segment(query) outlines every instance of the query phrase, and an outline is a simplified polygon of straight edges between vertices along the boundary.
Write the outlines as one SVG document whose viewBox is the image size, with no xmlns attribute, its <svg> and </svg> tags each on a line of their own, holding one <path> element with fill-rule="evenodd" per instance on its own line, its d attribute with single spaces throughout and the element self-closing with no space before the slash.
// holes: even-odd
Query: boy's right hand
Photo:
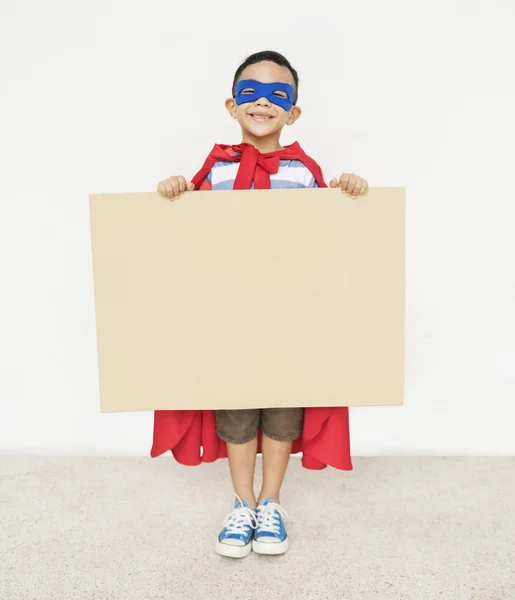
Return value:
<svg viewBox="0 0 515 600">
<path fill-rule="evenodd" d="M 172 176 L 167 179 L 159 183 L 156 190 L 164 197 L 174 200 L 179 198 L 185 191 L 194 191 L 194 184 L 190 182 L 186 182 L 186 179 L 182 176 Z"/>
</svg>

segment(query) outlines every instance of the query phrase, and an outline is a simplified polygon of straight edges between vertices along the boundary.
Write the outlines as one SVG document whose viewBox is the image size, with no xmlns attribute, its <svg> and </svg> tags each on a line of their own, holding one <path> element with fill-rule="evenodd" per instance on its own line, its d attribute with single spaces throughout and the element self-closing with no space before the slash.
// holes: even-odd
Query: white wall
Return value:
<svg viewBox="0 0 515 600">
<path fill-rule="evenodd" d="M 147 454 L 151 445 L 152 413 L 100 415 L 99 407 L 88 193 L 155 190 L 158 181 L 174 173 L 193 175 L 214 143 L 238 141 L 238 129 L 223 107 L 236 67 L 249 53 L 270 48 L 285 53 L 301 74 L 300 100 L 304 116 L 282 141 L 298 140 L 323 167 L 327 179 L 342 172 L 356 172 L 372 184 L 407 187 L 407 370 L 405 407 L 351 409 L 353 454 L 515 454 L 515 199 L 511 176 L 514 161 L 515 41 L 511 30 L 515 17 L 514 4 L 506 0 L 360 1 L 301 3 L 243 3 L 104 0 L 74 1 L 0 0 L 0 273 L 0 451 L 18 453 Z"/>
</svg>

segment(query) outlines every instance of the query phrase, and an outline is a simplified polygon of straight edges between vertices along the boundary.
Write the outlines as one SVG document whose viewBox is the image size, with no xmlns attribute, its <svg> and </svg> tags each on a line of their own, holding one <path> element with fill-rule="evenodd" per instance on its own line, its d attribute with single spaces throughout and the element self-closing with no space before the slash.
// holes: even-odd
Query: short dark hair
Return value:
<svg viewBox="0 0 515 600">
<path fill-rule="evenodd" d="M 294 86 L 294 96 L 293 103 L 296 104 L 298 96 L 298 91 L 299 79 L 297 71 L 292 66 L 288 60 L 282 55 L 273 51 L 263 51 L 251 55 L 240 65 L 236 71 L 233 82 L 232 91 L 233 98 L 235 95 L 235 91 L 236 85 L 242 73 L 248 66 L 265 61 L 269 61 L 281 66 L 288 68 L 292 74 L 295 85 Z"/>
</svg>

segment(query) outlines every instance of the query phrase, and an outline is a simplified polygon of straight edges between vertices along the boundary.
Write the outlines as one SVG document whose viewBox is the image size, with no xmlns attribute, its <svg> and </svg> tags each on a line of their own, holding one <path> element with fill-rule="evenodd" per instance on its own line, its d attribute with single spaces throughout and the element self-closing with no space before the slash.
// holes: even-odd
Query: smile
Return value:
<svg viewBox="0 0 515 600">
<path fill-rule="evenodd" d="M 272 119 L 274 118 L 270 115 L 258 114 L 250 113 L 248 116 L 252 119 L 257 122 L 265 122 Z"/>
</svg>

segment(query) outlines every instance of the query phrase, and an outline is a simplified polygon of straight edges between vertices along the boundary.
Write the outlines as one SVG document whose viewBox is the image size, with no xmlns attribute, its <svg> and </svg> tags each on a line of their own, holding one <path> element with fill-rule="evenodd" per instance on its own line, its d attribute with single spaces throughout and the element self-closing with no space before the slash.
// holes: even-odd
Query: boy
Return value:
<svg viewBox="0 0 515 600">
<path fill-rule="evenodd" d="M 173 176 L 159 183 L 158 192 L 172 200 L 179 198 L 185 191 L 257 188 L 289 188 L 326 187 L 319 166 L 304 153 L 297 143 L 285 148 L 281 146 L 279 139 L 283 128 L 294 124 L 302 113 L 297 103 L 299 77 L 286 58 L 276 52 L 260 52 L 249 57 L 237 70 L 234 78 L 232 96 L 226 100 L 225 105 L 230 115 L 239 123 L 242 133 L 242 143 L 232 147 L 216 145 L 199 173 L 189 183 L 183 176 Z M 278 409 L 226 410 L 216 411 L 216 428 L 219 438 L 226 442 L 231 476 L 237 501 L 225 522 L 216 544 L 216 551 L 222 555 L 237 558 L 247 556 L 252 550 L 257 553 L 271 555 L 283 554 L 288 548 L 288 539 L 283 520 L 287 515 L 280 503 L 280 491 L 294 442 L 303 432 L 304 408 L 279 408 Z M 368 183 L 354 174 L 343 174 L 338 181 L 334 179 L 329 183 L 353 198 L 368 191 Z M 260 444 L 263 460 L 263 484 L 261 492 L 257 498 L 254 493 L 254 476 L 259 428 L 261 432 Z"/>
</svg>

